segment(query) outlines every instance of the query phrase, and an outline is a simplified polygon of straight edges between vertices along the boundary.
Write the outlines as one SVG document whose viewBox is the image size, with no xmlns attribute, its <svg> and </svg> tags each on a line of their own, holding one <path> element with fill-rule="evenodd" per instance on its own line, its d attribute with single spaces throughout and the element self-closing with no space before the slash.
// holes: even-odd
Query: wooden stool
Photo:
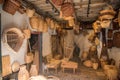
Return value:
<svg viewBox="0 0 120 80">
<path fill-rule="evenodd" d="M 60 65 L 61 61 L 57 60 L 53 60 L 55 61 L 51 61 L 50 63 L 46 65 L 47 67 L 47 74 L 50 68 L 52 69 L 55 69 L 56 74 L 57 72 L 57 70 Z"/>
<path fill-rule="evenodd" d="M 70 61 L 66 61 L 68 62 L 62 62 L 61 65 L 62 70 L 64 73 L 65 68 L 68 69 L 73 69 L 73 73 L 75 73 L 75 71 L 78 67 L 78 63 Z"/>
</svg>

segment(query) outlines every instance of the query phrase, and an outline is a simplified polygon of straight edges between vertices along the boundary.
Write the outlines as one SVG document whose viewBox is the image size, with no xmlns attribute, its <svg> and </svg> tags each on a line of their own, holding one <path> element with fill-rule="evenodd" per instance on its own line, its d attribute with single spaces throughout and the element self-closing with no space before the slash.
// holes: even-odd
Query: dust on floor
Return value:
<svg viewBox="0 0 120 80">
<path fill-rule="evenodd" d="M 45 73 L 46 76 L 52 75 L 56 76 L 60 78 L 60 80 L 107 80 L 105 75 L 102 69 L 95 70 L 91 68 L 88 68 L 84 66 L 80 66 L 76 71 L 76 73 L 73 73 L 72 69 L 65 69 L 65 70 L 64 74 L 61 69 L 60 70 L 59 68 L 57 73 L 55 73 L 54 69 L 50 69 L 48 73 Z"/>
</svg>

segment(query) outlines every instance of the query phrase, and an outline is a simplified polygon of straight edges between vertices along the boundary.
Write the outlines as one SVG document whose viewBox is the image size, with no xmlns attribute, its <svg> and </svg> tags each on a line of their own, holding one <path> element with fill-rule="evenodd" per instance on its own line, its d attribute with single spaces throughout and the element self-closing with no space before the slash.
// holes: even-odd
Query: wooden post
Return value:
<svg viewBox="0 0 120 80">
<path fill-rule="evenodd" d="M 2 56 L 1 53 L 2 55 L 1 48 L 1 12 L 0 14 L 0 80 L 2 80 Z"/>
<path fill-rule="evenodd" d="M 43 74 L 43 71 L 42 68 L 43 70 L 42 65 L 42 60 L 43 62 L 42 57 L 42 32 L 40 32 L 38 36 L 39 48 L 39 73 L 42 74 Z"/>
</svg>

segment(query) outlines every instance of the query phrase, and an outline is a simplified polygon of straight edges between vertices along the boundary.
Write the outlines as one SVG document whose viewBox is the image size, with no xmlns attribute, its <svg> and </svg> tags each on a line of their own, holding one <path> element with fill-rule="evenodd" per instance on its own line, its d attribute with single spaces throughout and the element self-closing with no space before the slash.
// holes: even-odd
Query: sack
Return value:
<svg viewBox="0 0 120 80">
<path fill-rule="evenodd" d="M 3 10 L 13 15 L 14 15 L 17 10 L 18 10 L 20 6 L 20 2 L 17 0 L 7 0 L 4 2 L 3 9 Z"/>
</svg>

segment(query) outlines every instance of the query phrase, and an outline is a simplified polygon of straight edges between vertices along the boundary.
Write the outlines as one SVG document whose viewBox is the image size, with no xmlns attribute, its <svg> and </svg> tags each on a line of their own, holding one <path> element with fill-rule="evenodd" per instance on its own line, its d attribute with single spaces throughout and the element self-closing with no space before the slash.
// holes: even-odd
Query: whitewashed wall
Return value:
<svg viewBox="0 0 120 80">
<path fill-rule="evenodd" d="M 22 26 L 25 26 L 26 15 L 25 14 L 21 15 L 20 13 L 16 12 L 16 14 L 14 15 L 9 14 L 2 10 L 2 7 L 0 6 L 1 20 L 2 25 L 1 23 L 2 26 L 1 29 L 2 27 L 2 31 L 3 33 L 3 29 L 7 27 L 12 27 L 14 25 L 17 27 L 21 28 L 20 29 L 24 27 Z M 27 40 L 24 39 L 22 46 L 18 52 L 16 53 L 8 48 L 7 46 L 6 48 L 5 42 L 4 44 L 2 40 L 1 42 L 2 52 L 2 56 L 6 55 L 10 55 L 11 65 L 12 63 L 12 62 L 16 60 L 20 62 L 20 64 L 24 64 L 24 55 L 27 51 Z"/>
<path fill-rule="evenodd" d="M 43 34 L 42 43 L 43 41 L 42 45 L 43 49 L 42 51 L 44 57 L 45 56 L 51 54 L 51 44 L 50 39 L 51 37 L 49 33 L 48 32 L 44 33 Z"/>
<path fill-rule="evenodd" d="M 15 26 L 16 27 L 20 27 L 18 28 L 22 29 L 26 26 L 29 26 L 29 28 L 31 28 L 30 25 L 28 23 L 28 16 L 27 18 L 26 14 L 21 14 L 18 12 L 15 13 L 15 15 L 10 15 L 12 14 L 6 13 L 4 10 L 3 12 L 2 8 L 0 4 L 0 12 L 2 17 L 1 19 L 2 27 L 2 31 L 5 29 L 3 28 Z M 10 55 L 11 63 L 12 65 L 12 62 L 16 60 L 20 62 L 22 64 L 26 63 L 24 61 L 24 56 L 27 52 L 27 41 L 28 40 L 24 39 L 22 46 L 20 49 L 17 53 L 13 51 L 12 51 L 7 47 L 6 46 L 3 42 L 1 42 L 2 44 L 2 56 L 6 55 Z M 43 56 L 45 56 L 51 53 L 50 35 L 47 33 L 43 33 L 43 41 L 42 39 L 43 43 L 42 47 L 43 45 L 43 51 L 42 49 Z"/>
</svg>

